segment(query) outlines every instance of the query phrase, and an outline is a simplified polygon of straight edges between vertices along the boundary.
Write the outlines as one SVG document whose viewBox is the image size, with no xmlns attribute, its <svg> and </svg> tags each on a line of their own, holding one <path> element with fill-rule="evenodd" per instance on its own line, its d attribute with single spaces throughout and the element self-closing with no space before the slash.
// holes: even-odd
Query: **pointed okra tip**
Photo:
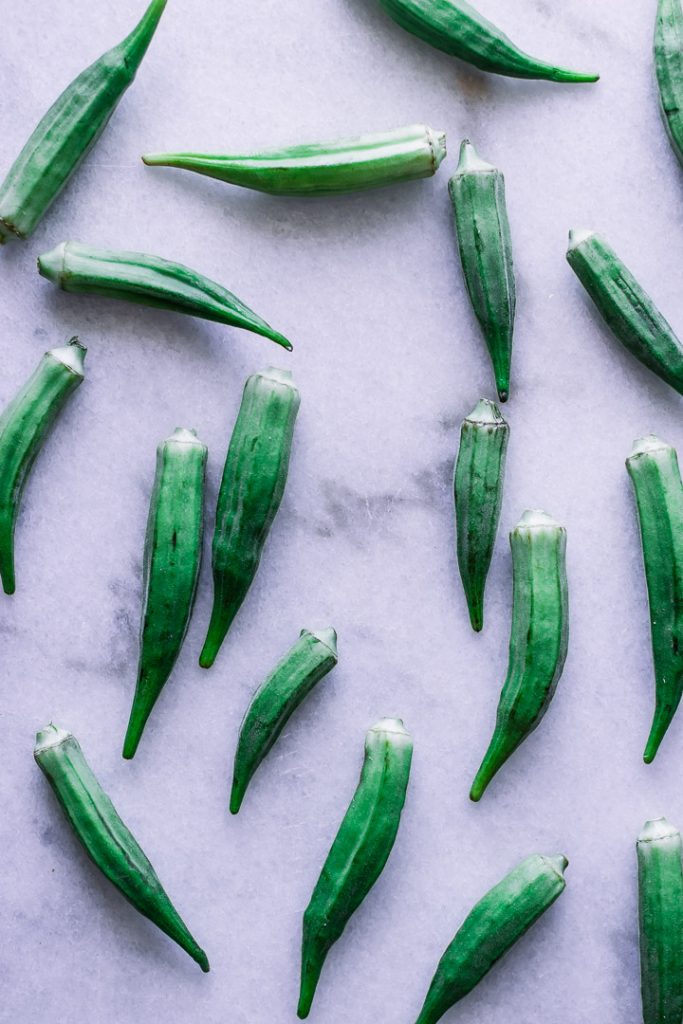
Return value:
<svg viewBox="0 0 683 1024">
<path fill-rule="evenodd" d="M 65 260 L 66 248 L 69 242 L 62 242 L 47 252 L 37 257 L 37 265 L 40 275 L 60 286 L 65 269 Z"/>
<path fill-rule="evenodd" d="M 318 641 L 330 650 L 335 659 L 338 659 L 337 644 L 337 634 L 333 627 L 329 627 L 324 629 L 315 631 L 311 630 L 301 632 L 307 632 Z"/>
<path fill-rule="evenodd" d="M 78 336 L 72 337 L 67 345 L 50 350 L 49 354 L 55 359 L 78 376 L 84 376 L 84 362 L 87 350 L 80 342 Z"/>
<path fill-rule="evenodd" d="M 198 438 L 196 430 L 189 428 L 177 427 L 173 432 L 166 440 L 169 442 L 173 442 L 190 445 L 202 446 L 202 442 Z"/>
<path fill-rule="evenodd" d="M 34 756 L 37 757 L 43 751 L 60 745 L 70 737 L 71 733 L 51 723 L 36 733 L 36 741 L 34 749 Z"/>
<path fill-rule="evenodd" d="M 479 156 L 474 146 L 469 139 L 464 139 L 461 144 L 459 156 L 459 162 L 455 174 L 457 176 L 472 173 L 484 173 L 495 172 L 497 168 L 484 160 Z"/>
<path fill-rule="evenodd" d="M 564 881 L 564 871 L 567 869 L 569 862 L 566 856 L 562 854 L 551 856 L 542 858 Z"/>
<path fill-rule="evenodd" d="M 668 822 L 666 818 L 662 817 L 650 820 L 645 823 L 637 839 L 637 843 L 648 843 L 679 836 L 679 831 L 675 826 Z"/>
<path fill-rule="evenodd" d="M 466 421 L 473 424 L 490 425 L 500 425 L 506 423 L 497 404 L 487 398 L 481 398 L 467 416 Z"/>
<path fill-rule="evenodd" d="M 574 251 L 584 243 L 595 237 L 596 233 L 595 231 L 588 229 L 570 229 L 568 239 L 568 248 L 567 252 L 570 253 Z"/>
</svg>

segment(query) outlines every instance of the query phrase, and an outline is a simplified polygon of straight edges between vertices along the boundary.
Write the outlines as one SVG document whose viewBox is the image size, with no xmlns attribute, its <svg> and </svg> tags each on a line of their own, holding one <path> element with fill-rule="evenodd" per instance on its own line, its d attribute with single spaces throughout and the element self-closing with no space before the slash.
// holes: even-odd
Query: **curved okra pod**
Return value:
<svg viewBox="0 0 683 1024">
<path fill-rule="evenodd" d="M 211 666 L 256 574 L 267 537 L 280 505 L 286 484 L 294 427 L 301 398 L 289 372 L 272 367 L 248 377 L 228 450 L 218 498 L 212 552 L 214 595 L 211 619 L 199 663 L 206 668 Z"/>
<path fill-rule="evenodd" d="M 464 140 L 461 147 L 459 165 L 448 186 L 454 212 L 460 257 L 467 290 L 476 316 L 481 326 L 493 365 L 499 401 L 506 402 L 509 392 L 510 368 L 516 298 L 510 231 L 505 200 L 504 176 L 497 168 L 481 160 L 470 141 Z"/>
<path fill-rule="evenodd" d="M 655 69 L 659 92 L 660 108 L 670 142 L 679 161 L 683 164 L 683 12 L 680 0 L 659 0 L 656 18 L 654 46 Z"/>
<path fill-rule="evenodd" d="M 137 910 L 155 924 L 192 957 L 205 973 L 209 971 L 208 959 L 190 933 L 169 899 L 148 859 L 122 820 L 90 768 L 75 737 L 70 733 L 51 724 L 37 734 L 34 757 L 50 784 L 77 837 L 88 855 L 99 869 Z"/>
<path fill-rule="evenodd" d="M 322 968 L 328 952 L 341 935 L 348 921 L 375 883 L 382 871 L 395 841 L 408 785 L 412 755 L 412 739 L 399 719 L 383 719 L 368 731 L 365 743 L 365 758 L 358 786 L 329 853 L 304 916 L 303 930 L 301 982 L 298 1016 L 303 1019 L 308 1016 Z"/>
<path fill-rule="evenodd" d="M 635 492 L 640 528 L 649 604 L 656 691 L 654 718 L 644 754 L 645 763 L 652 762 L 677 709 L 683 693 L 683 490 L 676 450 L 653 435 L 636 441 L 626 464 Z"/>
<path fill-rule="evenodd" d="M 14 535 L 23 489 L 34 461 L 56 417 L 70 395 L 84 379 L 84 361 L 86 350 L 74 337 L 67 345 L 47 351 L 32 375 L 0 415 L 0 575 L 5 594 L 14 594 L 15 588 Z"/>
<path fill-rule="evenodd" d="M 595 232 L 571 230 L 569 235 L 568 262 L 592 299 L 608 327 L 625 348 L 641 362 L 674 388 L 679 394 L 683 394 L 683 346 L 672 329 L 644 290 L 608 244 Z"/>
<path fill-rule="evenodd" d="M 482 398 L 462 424 L 459 450 L 454 473 L 454 494 L 456 525 L 456 539 L 458 563 L 467 601 L 472 628 L 476 631 L 482 630 L 485 583 L 491 560 L 501 511 L 505 461 L 510 428 L 495 404 Z"/>
<path fill-rule="evenodd" d="M 69 241 L 38 257 L 38 269 L 41 275 L 66 292 L 99 295 L 184 314 L 248 330 L 274 341 L 288 350 L 292 348 L 291 343 L 228 290 L 188 267 L 149 254 L 99 249 Z"/>
<path fill-rule="evenodd" d="M 568 605 L 565 560 L 566 530 L 543 511 L 525 511 L 510 537 L 513 563 L 513 611 L 507 676 L 501 693 L 493 736 L 471 789 L 470 799 L 478 801 L 497 772 L 529 734 L 538 727 L 554 695 L 566 658 L 568 638 Z"/>
<path fill-rule="evenodd" d="M 637 841 L 639 900 L 641 986 L 644 1024 L 678 1024 L 683 1018 L 683 877 L 680 833 L 662 817 L 645 823 Z"/>
<path fill-rule="evenodd" d="M 599 75 L 591 73 L 581 73 L 541 61 L 523 52 L 496 26 L 482 15 L 466 0 L 379 0 L 382 7 L 402 28 L 439 50 L 469 63 L 482 70 L 510 77 L 576 83 L 598 81 Z"/>
<path fill-rule="evenodd" d="M 207 449 L 198 439 L 194 431 L 179 428 L 158 447 L 155 479 L 150 505 L 145 544 L 142 623 L 137 684 L 123 749 L 124 758 L 133 758 L 152 709 L 175 664 L 188 628 L 194 602 L 201 560 L 204 499 L 204 483 Z"/>
<path fill-rule="evenodd" d="M 337 663 L 337 634 L 331 627 L 316 633 L 303 629 L 297 641 L 253 696 L 242 722 L 235 758 L 230 805 L 231 814 L 238 813 L 251 778 L 276 741 L 290 717 L 315 686 Z"/>
<path fill-rule="evenodd" d="M 166 5 L 166 0 L 152 0 L 140 22 L 122 42 L 108 51 L 80 74 L 63 92 L 43 117 L 18 156 L 0 187 L 0 244 L 15 238 L 29 237 L 49 207 L 103 131 L 121 98 L 134 79 Z"/>
<path fill-rule="evenodd" d="M 534 855 L 523 861 L 485 895 L 471 910 L 440 961 L 416 1024 L 436 1024 L 448 1010 L 470 992 L 496 963 L 561 895 L 566 885 L 563 873 L 569 863 L 563 855 L 549 857 Z"/>
<path fill-rule="evenodd" d="M 267 193 L 284 196 L 336 194 L 382 187 L 398 182 L 433 176 L 446 154 L 445 135 L 419 123 L 391 131 L 332 142 L 300 145 L 248 155 L 209 155 L 190 153 L 144 155 L 142 159 L 148 166 L 167 166 L 196 172 L 225 182 Z"/>
</svg>

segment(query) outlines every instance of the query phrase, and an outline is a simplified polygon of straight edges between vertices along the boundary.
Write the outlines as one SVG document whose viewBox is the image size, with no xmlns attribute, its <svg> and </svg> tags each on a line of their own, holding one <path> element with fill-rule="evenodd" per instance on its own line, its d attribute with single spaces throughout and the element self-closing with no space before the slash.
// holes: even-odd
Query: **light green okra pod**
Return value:
<svg viewBox="0 0 683 1024">
<path fill-rule="evenodd" d="M 157 448 L 157 466 L 148 519 L 144 553 L 143 604 L 138 674 L 135 693 L 123 749 L 124 759 L 134 756 L 148 718 L 175 664 L 187 631 L 194 603 L 201 561 L 204 501 L 204 483 L 207 449 L 197 438 L 195 431 L 179 428 Z"/>
<path fill-rule="evenodd" d="M 88 855 L 98 868 L 139 912 L 150 920 L 190 955 L 205 973 L 209 971 L 209 963 L 205 953 L 198 945 L 170 901 L 146 855 L 121 819 L 87 763 L 76 739 L 72 734 L 51 724 L 37 734 L 34 757 L 50 784 L 67 818 Z"/>
<path fill-rule="evenodd" d="M 513 611 L 507 676 L 501 693 L 493 736 L 471 789 L 470 799 L 478 801 L 497 772 L 529 734 L 537 728 L 545 714 L 554 695 L 566 659 L 568 639 L 568 603 L 565 559 L 566 545 L 566 530 L 544 512 L 527 510 L 510 535 L 513 565 Z"/>
<path fill-rule="evenodd" d="M 301 398 L 289 372 L 271 367 L 249 377 L 245 386 L 240 408 L 230 441 L 218 497 L 212 552 L 214 594 L 211 618 L 199 663 L 205 669 L 212 665 L 256 574 L 267 537 L 280 505 L 286 483 L 295 422 Z"/>
<path fill-rule="evenodd" d="M 659 92 L 660 108 L 670 142 L 679 161 L 683 164 L 683 12 L 681 0 L 659 0 L 657 10 L 655 29 L 654 46 L 655 69 Z"/>
<path fill-rule="evenodd" d="M 563 855 L 549 857 L 533 855 L 522 862 L 480 900 L 470 912 L 440 961 L 416 1024 L 436 1024 L 450 1008 L 468 994 L 482 979 L 494 965 L 524 934 L 557 899 L 565 889 L 564 871 L 569 863 Z"/>
<path fill-rule="evenodd" d="M 47 351 L 32 375 L 0 415 L 0 574 L 5 594 L 14 594 L 15 587 L 14 535 L 23 489 L 34 461 L 59 412 L 71 394 L 84 379 L 84 361 L 86 350 L 74 337 L 67 345 Z"/>
<path fill-rule="evenodd" d="M 683 1018 L 683 873 L 681 857 L 681 837 L 679 831 L 662 817 L 645 823 L 637 841 L 639 896 L 641 987 L 644 1024 L 679 1024 Z"/>
<path fill-rule="evenodd" d="M 228 290 L 186 266 L 144 253 L 98 249 L 71 241 L 62 243 L 38 258 L 38 268 L 41 275 L 66 292 L 99 295 L 184 314 L 248 330 L 274 341 L 288 350 L 292 348 L 291 343 Z"/>
<path fill-rule="evenodd" d="M 365 758 L 358 786 L 326 860 L 304 916 L 303 927 L 301 981 L 298 1015 L 302 1020 L 308 1016 L 324 962 L 331 947 L 339 939 L 351 916 L 360 905 L 381 874 L 395 841 L 408 785 L 413 747 L 411 738 L 400 719 L 383 719 L 370 729 L 365 739 Z"/>
<path fill-rule="evenodd" d="M 459 166 L 448 184 L 454 212 L 460 257 L 467 290 L 476 316 L 481 326 L 493 366 L 499 400 L 505 403 L 509 394 L 511 357 L 516 299 L 510 230 L 506 207 L 504 177 L 497 168 L 481 159 L 470 142 L 466 139 L 461 146 Z"/>
<path fill-rule="evenodd" d="M 424 125 L 416 124 L 391 131 L 332 142 L 300 145 L 248 155 L 210 155 L 190 153 L 145 154 L 142 159 L 148 166 L 166 166 L 192 171 L 236 185 L 275 195 L 288 196 L 336 194 L 382 187 L 398 182 L 428 177 L 434 175 L 446 154 L 445 135 Z"/>
<path fill-rule="evenodd" d="M 638 513 L 648 594 L 655 679 L 655 710 L 651 729 L 643 757 L 646 763 L 652 762 L 679 705 L 683 691 L 683 489 L 676 450 L 656 437 L 652 435 L 634 442 L 633 451 L 625 463 L 634 488 Z"/>
<path fill-rule="evenodd" d="M 134 79 L 166 5 L 166 0 L 152 0 L 140 22 L 122 42 L 108 51 L 80 74 L 63 92 L 43 117 L 12 166 L 0 188 L 0 244 L 15 238 L 28 238 L 61 190 L 102 133 L 121 98 Z"/>
<path fill-rule="evenodd" d="M 332 627 L 316 632 L 302 630 L 299 639 L 278 664 L 254 695 L 243 719 L 236 751 L 230 805 L 231 814 L 238 813 L 251 778 L 276 741 L 290 717 L 315 686 L 337 663 L 337 634 Z"/>
<path fill-rule="evenodd" d="M 454 474 L 454 494 L 456 525 L 456 544 L 459 569 L 466 597 L 472 628 L 479 632 L 483 626 L 484 592 L 500 517 L 506 454 L 509 434 L 509 427 L 495 403 L 482 398 L 462 424 L 459 449 Z"/>
</svg>

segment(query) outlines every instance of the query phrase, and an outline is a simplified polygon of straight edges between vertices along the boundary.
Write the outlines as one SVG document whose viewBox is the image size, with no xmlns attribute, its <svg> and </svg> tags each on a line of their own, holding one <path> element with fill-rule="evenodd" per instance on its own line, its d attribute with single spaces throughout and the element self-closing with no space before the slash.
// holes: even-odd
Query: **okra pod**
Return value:
<svg viewBox="0 0 683 1024">
<path fill-rule="evenodd" d="M 197 438 L 195 431 L 179 428 L 158 447 L 155 480 L 150 504 L 144 551 L 143 598 L 139 663 L 136 689 L 123 748 L 124 759 L 134 756 L 148 718 L 175 664 L 187 631 L 194 603 L 201 560 L 205 472 L 207 449 Z"/>
<path fill-rule="evenodd" d="M 568 261 L 614 335 L 631 354 L 675 389 L 679 394 L 683 394 L 683 345 L 646 292 L 608 244 L 595 232 L 571 230 L 569 236 Z"/>
<path fill-rule="evenodd" d="M 538 727 L 551 702 L 564 666 L 568 640 L 568 603 L 565 561 L 566 530 L 544 512 L 528 509 L 510 535 L 513 565 L 513 606 L 508 671 L 499 702 L 494 733 L 471 789 L 470 798 L 477 802 L 497 772 L 529 734 Z"/>
<path fill-rule="evenodd" d="M 635 491 L 648 595 L 655 680 L 655 712 L 644 754 L 645 763 L 652 762 L 679 705 L 683 691 L 683 490 L 676 450 L 658 438 L 651 435 L 635 442 L 633 451 L 625 463 Z"/>
<path fill-rule="evenodd" d="M 364 761 L 359 784 L 329 853 L 304 916 L 303 927 L 301 983 L 298 1015 L 302 1020 L 308 1016 L 324 962 L 331 947 L 340 937 L 350 918 L 378 879 L 394 844 L 406 795 L 412 756 L 412 740 L 400 719 L 382 719 L 366 735 Z"/>
<path fill-rule="evenodd" d="M 496 26 L 481 14 L 466 0 L 378 0 L 385 11 L 404 29 L 439 50 L 462 60 L 482 70 L 514 78 L 537 79 L 571 83 L 594 82 L 600 78 L 598 74 L 577 72 L 539 60 L 523 52 Z"/>
<path fill-rule="evenodd" d="M 199 664 L 206 669 L 212 665 L 256 574 L 267 537 L 280 505 L 286 484 L 294 427 L 301 398 L 289 372 L 271 367 L 249 377 L 245 385 L 241 404 L 230 442 L 218 497 L 212 552 L 214 591 L 212 614 Z"/>
<path fill-rule="evenodd" d="M 416 1024 L 436 1024 L 449 1009 L 469 993 L 482 979 L 494 965 L 524 934 L 557 899 L 565 889 L 564 871 L 568 864 L 567 857 L 534 855 L 523 861 L 485 895 L 469 913 L 439 963 Z"/>
<path fill-rule="evenodd" d="M 139 912 L 150 920 L 191 956 L 205 973 L 209 971 L 209 963 L 205 953 L 196 942 L 170 901 L 146 855 L 121 819 L 87 763 L 76 738 L 70 733 L 51 724 L 37 734 L 34 757 L 50 784 L 77 837 L 94 864 Z"/>
<path fill-rule="evenodd" d="M 235 755 L 230 807 L 231 813 L 238 813 L 251 778 L 276 741 L 290 717 L 315 686 L 337 663 L 337 634 L 331 627 L 317 632 L 302 630 L 298 640 L 255 693 L 244 716 Z"/>
<path fill-rule="evenodd" d="M 105 296 L 188 315 L 248 330 L 272 340 L 288 350 L 292 348 L 291 343 L 228 290 L 188 267 L 148 254 L 92 248 L 73 241 L 62 243 L 38 258 L 38 268 L 41 275 L 66 292 Z"/>
<path fill-rule="evenodd" d="M 484 592 L 500 517 L 506 454 L 509 434 L 509 426 L 494 403 L 482 398 L 462 423 L 459 448 L 454 475 L 454 496 L 456 527 L 456 544 L 458 563 L 467 602 L 472 628 L 479 632 L 483 626 Z"/>
<path fill-rule="evenodd" d="M 84 361 L 86 350 L 74 336 L 67 345 L 46 352 L 34 372 L 0 415 L 0 575 L 5 594 L 14 594 L 15 588 L 14 534 L 24 486 L 32 466 L 49 431 L 68 398 L 84 378 Z"/>
<path fill-rule="evenodd" d="M 663 817 L 645 823 L 637 841 L 639 901 L 641 988 L 644 1024 L 679 1024 L 683 1018 L 683 876 L 680 832 Z"/>
<path fill-rule="evenodd" d="M 476 316 L 483 332 L 493 366 L 499 400 L 504 403 L 509 395 L 510 367 L 516 300 L 516 292 L 510 231 L 505 200 L 505 179 L 498 169 L 480 158 L 469 140 L 464 140 L 461 147 L 459 165 L 448 186 L 454 212 L 460 257 L 467 290 Z"/>
<path fill-rule="evenodd" d="M 654 44 L 654 55 L 656 76 L 658 85 L 660 108 L 667 133 L 674 151 L 679 161 L 683 164 L 683 12 L 680 0 L 659 0 L 656 18 Z"/>
<path fill-rule="evenodd" d="M 166 0 L 152 0 L 140 22 L 122 42 L 108 51 L 80 74 L 62 93 L 42 118 L 12 166 L 0 188 L 0 244 L 15 238 L 25 239 L 29 237 L 61 190 L 102 133 L 121 98 L 133 80 L 151 41 L 166 4 Z"/>
</svg>

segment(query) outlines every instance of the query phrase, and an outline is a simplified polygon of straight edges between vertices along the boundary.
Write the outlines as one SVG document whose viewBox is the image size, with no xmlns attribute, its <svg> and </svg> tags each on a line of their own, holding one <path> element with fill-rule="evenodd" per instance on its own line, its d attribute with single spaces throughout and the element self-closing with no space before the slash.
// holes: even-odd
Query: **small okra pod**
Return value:
<svg viewBox="0 0 683 1024">
<path fill-rule="evenodd" d="M 505 199 L 504 177 L 497 168 L 481 159 L 470 142 L 466 139 L 461 146 L 459 166 L 448 184 L 454 212 L 460 257 L 467 290 L 476 316 L 481 326 L 493 366 L 499 400 L 504 403 L 509 395 L 510 368 L 516 298 L 511 239 Z"/>
<path fill-rule="evenodd" d="M 681 855 L 681 837 L 679 831 L 662 817 L 645 823 L 636 843 L 638 865 L 641 985 L 644 1024 L 679 1024 L 683 1018 L 683 873 Z"/>
<path fill-rule="evenodd" d="M 566 660 L 568 637 L 568 602 L 565 560 L 566 530 L 544 512 L 528 509 L 510 535 L 513 565 L 513 610 L 507 676 L 501 693 L 493 736 L 471 789 L 470 798 L 477 802 L 497 772 L 529 734 L 538 727 L 552 700 Z"/>
<path fill-rule="evenodd" d="M 28 238 L 61 190 L 103 131 L 121 98 L 133 80 L 151 41 L 166 4 L 166 0 L 152 0 L 140 22 L 122 42 L 108 51 L 80 74 L 62 93 L 43 117 L 18 156 L 0 187 L 0 244 L 15 238 Z"/>
<path fill-rule="evenodd" d="M 234 763 L 234 770 L 230 806 L 231 813 L 238 813 L 251 778 L 276 741 L 290 717 L 317 684 L 337 663 L 337 634 L 331 627 L 315 633 L 305 629 L 301 631 L 300 637 L 253 696 L 242 722 Z"/>
<path fill-rule="evenodd" d="M 634 442 L 633 452 L 625 462 L 635 493 L 640 529 L 648 595 L 655 680 L 655 712 L 644 754 L 645 763 L 652 762 L 679 705 L 683 691 L 683 490 L 676 450 L 653 435 Z"/>
<path fill-rule="evenodd" d="M 683 345 L 646 292 L 608 244 L 595 232 L 571 230 L 569 235 L 568 262 L 592 299 L 605 322 L 617 339 L 637 359 L 675 389 L 679 394 L 683 394 Z"/>
<path fill-rule="evenodd" d="M 210 970 L 205 952 L 199 947 L 170 901 L 146 855 L 121 819 L 87 763 L 76 738 L 70 733 L 51 724 L 37 734 L 34 757 L 50 784 L 77 837 L 96 866 L 136 909 L 156 925 L 191 956 L 205 973 Z"/>
<path fill-rule="evenodd" d="M 301 398 L 289 372 L 271 367 L 248 377 L 229 446 L 218 496 L 212 551 L 214 593 L 211 617 L 199 664 L 206 669 L 212 665 L 256 574 L 267 537 L 282 500 L 287 478 L 294 428 Z"/>
<path fill-rule="evenodd" d="M 476 631 L 482 630 L 485 585 L 494 547 L 501 509 L 505 462 L 509 433 L 509 426 L 494 403 L 482 398 L 462 424 L 459 449 L 454 474 L 454 494 L 456 525 L 456 540 L 458 563 L 467 602 L 472 628 Z"/>
<path fill-rule="evenodd" d="M 413 747 L 411 738 L 400 719 L 383 719 L 368 731 L 365 743 L 365 757 L 359 783 L 324 865 L 304 916 L 303 927 L 301 985 L 297 1015 L 302 1019 L 308 1016 L 322 968 L 329 950 L 340 937 L 350 918 L 376 882 L 384 867 L 395 841 L 408 785 Z"/>
<path fill-rule="evenodd" d="M 145 543 L 143 579 L 143 603 L 137 684 L 123 749 L 124 759 L 134 756 L 148 718 L 175 664 L 187 631 L 194 603 L 201 559 L 204 501 L 204 483 L 207 449 L 197 438 L 195 431 L 179 428 L 158 447 L 156 473 L 149 511 Z"/>
<path fill-rule="evenodd" d="M 236 185 L 275 195 L 288 196 L 338 194 L 387 186 L 393 183 L 432 176 L 437 170 L 446 154 L 445 135 L 424 125 L 418 124 L 391 131 L 332 142 L 298 145 L 279 150 L 270 150 L 250 155 L 209 155 L 190 153 L 144 155 L 142 159 L 148 166 L 166 166 L 192 171 Z"/>
<path fill-rule="evenodd" d="M 35 371 L 0 415 L 0 575 L 5 594 L 13 594 L 15 590 L 14 536 L 23 489 L 34 461 L 59 412 L 71 394 L 84 379 L 84 361 L 86 350 L 75 337 L 67 345 L 46 352 Z"/>
<path fill-rule="evenodd" d="M 436 1024 L 449 1009 L 469 993 L 498 961 L 561 895 L 566 884 L 563 872 L 569 863 L 564 855 L 550 856 L 533 855 L 523 861 L 485 895 L 470 912 L 441 958 L 416 1024 Z"/>
<path fill-rule="evenodd" d="M 69 240 L 38 257 L 38 269 L 41 275 L 66 292 L 99 295 L 184 314 L 248 330 L 274 341 L 288 350 L 292 348 L 291 343 L 228 290 L 190 268 L 158 257 L 142 253 L 98 249 Z"/>
<path fill-rule="evenodd" d="M 678 160 L 683 164 L 683 11 L 680 0 L 659 0 L 657 10 L 654 43 L 655 69 L 659 92 L 660 108 L 668 136 Z"/>
</svg>

